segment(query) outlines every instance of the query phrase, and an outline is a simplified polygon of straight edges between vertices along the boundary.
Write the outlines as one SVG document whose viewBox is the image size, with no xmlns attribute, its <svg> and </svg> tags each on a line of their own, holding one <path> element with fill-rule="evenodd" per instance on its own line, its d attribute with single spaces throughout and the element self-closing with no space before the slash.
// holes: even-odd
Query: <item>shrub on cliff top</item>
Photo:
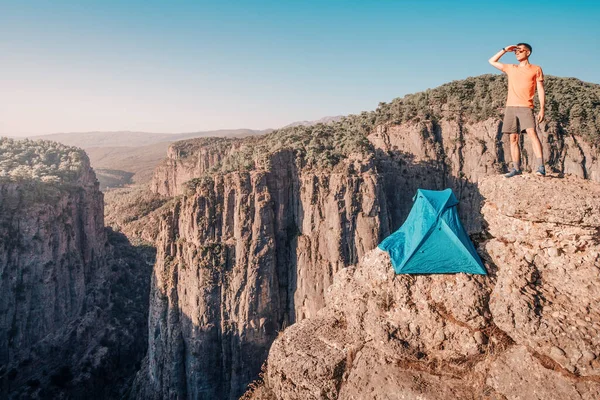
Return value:
<svg viewBox="0 0 600 400">
<path fill-rule="evenodd" d="M 330 124 L 318 124 L 310 126 L 295 126 L 281 129 L 262 136 L 242 139 L 228 139 L 206 138 L 175 143 L 172 148 L 178 159 L 188 156 L 191 163 L 195 162 L 201 151 L 204 155 L 214 153 L 224 154 L 223 158 L 211 169 L 205 175 L 210 176 L 216 173 L 227 173 L 235 171 L 270 170 L 272 161 L 271 156 L 280 151 L 290 150 L 294 153 L 297 161 L 302 167 L 331 169 L 351 154 L 370 154 L 372 150 L 371 143 L 366 139 L 367 123 L 338 122 Z M 189 181 L 186 185 L 188 190 L 193 190 L 204 180 L 200 177 Z M 374 122 L 370 120 L 369 127 Z"/>
<path fill-rule="evenodd" d="M 69 183 L 74 181 L 80 176 L 88 162 L 87 156 L 84 151 L 75 147 L 67 146 L 54 142 L 42 140 L 15 140 L 7 138 L 0 138 L 0 182 L 35 181 L 47 183 Z"/>
<path fill-rule="evenodd" d="M 490 74 L 454 81 L 425 91 L 395 99 L 389 103 L 380 103 L 375 113 L 375 124 L 390 123 L 403 123 L 417 118 L 438 120 L 444 118 L 458 118 L 464 121 L 478 122 L 493 118 L 500 119 L 507 93 L 507 81 L 504 75 Z M 565 78 L 545 76 L 546 107 L 546 120 L 559 123 L 567 132 L 581 136 L 591 145 L 600 146 L 600 85 L 589 83 L 573 78 Z M 535 100 L 535 110 L 540 110 L 537 94 Z"/>
</svg>

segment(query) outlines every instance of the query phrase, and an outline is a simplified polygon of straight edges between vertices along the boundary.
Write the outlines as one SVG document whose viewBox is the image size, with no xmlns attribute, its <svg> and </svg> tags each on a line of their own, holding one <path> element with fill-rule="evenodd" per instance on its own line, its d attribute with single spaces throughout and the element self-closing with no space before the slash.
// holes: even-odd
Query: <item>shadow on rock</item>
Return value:
<svg viewBox="0 0 600 400">
<path fill-rule="evenodd" d="M 54 399 L 58 398 L 91 399 L 120 398 L 131 383 L 135 373 L 140 367 L 141 361 L 147 349 L 147 333 L 148 301 L 150 276 L 155 257 L 155 248 L 143 244 L 133 245 L 124 235 L 107 228 L 107 264 L 103 271 L 94 278 L 86 288 L 85 302 L 80 316 L 58 330 L 51 333 L 31 348 L 21 353 L 26 355 L 11 364 L 0 367 L 0 397 L 15 399 L 27 398 Z"/>
</svg>

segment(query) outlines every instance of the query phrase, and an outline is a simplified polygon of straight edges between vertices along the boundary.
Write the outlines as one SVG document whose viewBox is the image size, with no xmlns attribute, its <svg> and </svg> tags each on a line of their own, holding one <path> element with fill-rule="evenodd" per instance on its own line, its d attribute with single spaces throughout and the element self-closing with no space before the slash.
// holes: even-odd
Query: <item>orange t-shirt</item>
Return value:
<svg viewBox="0 0 600 400">
<path fill-rule="evenodd" d="M 526 107 L 533 108 L 534 106 L 533 100 L 537 82 L 543 81 L 544 77 L 541 67 L 531 64 L 524 66 L 520 66 L 513 64 L 503 64 L 503 72 L 507 74 L 508 78 L 508 93 L 506 106 Z"/>
</svg>

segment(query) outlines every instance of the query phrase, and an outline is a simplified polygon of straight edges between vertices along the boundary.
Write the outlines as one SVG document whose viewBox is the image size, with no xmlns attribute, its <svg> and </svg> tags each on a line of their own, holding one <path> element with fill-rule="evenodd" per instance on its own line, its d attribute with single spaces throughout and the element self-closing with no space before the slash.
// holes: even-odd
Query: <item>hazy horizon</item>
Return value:
<svg viewBox="0 0 600 400">
<path fill-rule="evenodd" d="M 218 129 L 198 130 L 186 132 L 161 132 L 145 131 L 123 130 L 104 131 L 104 130 L 77 131 L 63 132 L 37 133 L 23 133 L 15 134 L 0 132 L 0 136 L 9 137 L 22 137 L 45 136 L 67 134 L 82 134 L 105 133 L 139 133 L 161 135 L 172 135 L 174 136 L 184 134 L 189 134 L 205 132 L 222 131 L 249 130 L 259 131 L 271 129 L 269 128 L 263 129 L 241 128 L 233 128 L 229 129 Z M 276 129 L 278 128 L 271 128 Z"/>
<path fill-rule="evenodd" d="M 375 109 L 378 103 L 468 77 L 497 72 L 486 60 L 506 45 L 524 41 L 533 45 L 531 63 L 541 65 L 547 75 L 575 77 L 587 82 L 600 83 L 600 45 L 597 39 L 600 35 L 600 4 L 596 2 L 519 2 L 511 0 L 498 3 L 425 1 L 421 2 L 333 0 L 327 2 L 308 0 L 300 3 L 242 0 L 227 4 L 198 1 L 142 1 L 85 3 L 63 0 L 50 3 L 36 0 L 3 4 L 0 16 L 0 50 L 4 56 L 0 68 L 0 135 L 27 136 L 80 132 L 121 132 L 176 133 L 239 129 L 275 129 L 297 121 L 318 120 L 326 116 L 347 115 Z M 500 61 L 515 62 L 512 52 Z"/>
<path fill-rule="evenodd" d="M 241 127 L 198 130 L 183 132 L 169 132 L 165 131 L 161 132 L 129 130 L 119 130 L 107 131 L 101 130 L 79 131 L 61 132 L 37 133 L 23 133 L 15 134 L 0 132 L 0 136 L 9 137 L 27 137 L 44 136 L 57 135 L 80 134 L 92 134 L 101 133 L 106 134 L 113 133 L 139 133 L 159 135 L 171 135 L 175 136 L 179 135 L 188 134 L 210 132 L 246 130 L 259 131 L 265 131 L 279 129 L 290 124 L 301 122 L 312 122 L 308 120 L 299 120 L 295 121 L 291 121 L 288 123 L 281 126 L 258 129 Z M 311 121 L 317 121 L 326 118 L 333 116 L 325 116 Z"/>
</svg>

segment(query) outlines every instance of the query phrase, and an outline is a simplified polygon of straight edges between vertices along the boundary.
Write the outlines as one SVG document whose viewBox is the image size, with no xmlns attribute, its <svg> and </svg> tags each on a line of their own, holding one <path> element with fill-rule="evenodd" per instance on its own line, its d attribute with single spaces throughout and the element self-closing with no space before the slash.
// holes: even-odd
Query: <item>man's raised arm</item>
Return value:
<svg viewBox="0 0 600 400">
<path fill-rule="evenodd" d="M 497 61 L 507 52 L 510 52 L 514 50 L 517 46 L 515 45 L 511 45 L 504 48 L 497 53 L 488 60 L 489 63 L 496 68 L 502 71 L 503 71 L 504 64 Z"/>
</svg>

